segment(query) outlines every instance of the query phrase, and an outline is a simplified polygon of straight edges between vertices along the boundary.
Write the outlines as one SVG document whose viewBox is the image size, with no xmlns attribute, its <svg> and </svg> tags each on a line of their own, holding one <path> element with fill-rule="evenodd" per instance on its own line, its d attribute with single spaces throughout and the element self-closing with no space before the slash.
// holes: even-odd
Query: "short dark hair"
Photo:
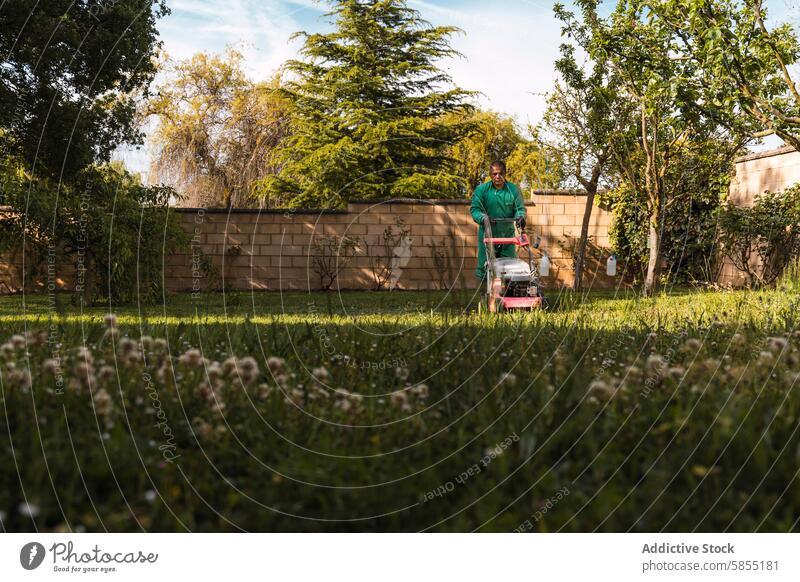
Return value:
<svg viewBox="0 0 800 582">
<path fill-rule="evenodd" d="M 490 169 L 494 167 L 498 167 L 505 173 L 507 172 L 507 168 L 505 162 L 501 160 L 494 160 L 490 165 Z"/>
</svg>

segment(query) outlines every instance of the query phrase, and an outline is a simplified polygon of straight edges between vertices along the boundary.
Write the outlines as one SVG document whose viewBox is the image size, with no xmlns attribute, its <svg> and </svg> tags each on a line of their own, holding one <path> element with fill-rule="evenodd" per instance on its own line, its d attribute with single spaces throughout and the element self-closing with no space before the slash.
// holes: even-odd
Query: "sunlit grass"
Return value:
<svg viewBox="0 0 800 582">
<path fill-rule="evenodd" d="M 571 493 L 534 525 L 540 531 L 713 530 L 793 530 L 800 515 L 800 487 L 794 478 L 800 438 L 798 295 L 782 291 L 712 293 L 683 291 L 646 299 L 631 293 L 552 294 L 550 311 L 498 315 L 478 314 L 472 293 L 236 294 L 168 297 L 163 305 L 79 308 L 62 295 L 53 307 L 43 296 L 0 298 L 0 434 L 9 435 L 0 472 L 0 509 L 6 530 L 34 530 L 34 522 L 19 509 L 25 498 L 34 505 L 38 530 L 354 530 L 513 531 L 564 486 Z M 512 442 L 477 476 L 432 500 L 428 494 L 452 480 L 504 442 Z M 61 358 L 61 384 L 53 358 Z M 117 315 L 109 333 L 108 311 Z"/>
</svg>

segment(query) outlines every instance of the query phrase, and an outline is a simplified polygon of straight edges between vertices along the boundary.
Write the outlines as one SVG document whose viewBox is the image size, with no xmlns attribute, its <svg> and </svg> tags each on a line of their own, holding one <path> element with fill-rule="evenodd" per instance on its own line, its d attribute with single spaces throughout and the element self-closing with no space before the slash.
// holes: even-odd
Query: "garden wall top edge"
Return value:
<svg viewBox="0 0 800 582">
<path fill-rule="evenodd" d="M 323 209 L 303 208 L 299 209 L 287 208 L 261 209 L 254 207 L 237 207 L 233 208 L 213 207 L 179 207 L 172 207 L 177 211 L 183 213 L 195 213 L 200 212 L 218 214 L 248 214 L 252 213 L 300 215 L 339 214 L 345 214 L 349 211 L 345 209 Z M 454 199 L 427 199 L 405 198 L 392 198 L 390 199 L 361 199 L 348 201 L 348 205 L 367 205 L 400 204 L 423 205 L 468 205 L 472 202 L 470 198 Z M 586 193 L 581 190 L 572 190 L 562 189 L 560 190 L 535 190 L 530 192 L 534 196 L 562 196 L 585 197 Z M 533 201 L 529 199 L 525 201 L 526 205 L 536 205 Z"/>
<path fill-rule="evenodd" d="M 765 151 L 748 154 L 735 159 L 735 163 L 739 163 L 764 158 L 780 155 L 791 153 L 795 151 L 794 146 L 784 146 L 781 147 Z"/>
<path fill-rule="evenodd" d="M 201 212 L 211 214 L 251 214 L 255 213 L 266 214 L 285 214 L 290 216 L 297 215 L 341 214 L 346 214 L 349 212 L 344 209 L 294 209 L 290 208 L 264 209 L 248 207 L 225 208 L 213 207 L 173 207 L 173 210 L 183 213 L 197 213 Z"/>
</svg>

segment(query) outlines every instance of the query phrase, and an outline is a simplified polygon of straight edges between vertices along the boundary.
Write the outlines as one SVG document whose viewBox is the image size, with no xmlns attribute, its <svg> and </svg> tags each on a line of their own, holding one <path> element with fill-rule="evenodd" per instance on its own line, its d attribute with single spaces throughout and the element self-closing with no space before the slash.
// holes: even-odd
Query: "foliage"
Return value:
<svg viewBox="0 0 800 582">
<path fill-rule="evenodd" d="M 167 61 L 164 66 L 166 76 L 144 108 L 144 115 L 154 117 L 158 123 L 151 137 L 156 152 L 152 167 L 159 179 L 174 186 L 185 194 L 189 204 L 234 207 L 253 199 L 255 182 L 277 172 L 280 167 L 274 155 L 274 150 L 289 133 L 288 105 L 279 92 L 281 84 L 280 76 L 265 82 L 254 83 L 248 80 L 243 69 L 242 54 L 229 48 L 223 55 L 201 53 L 178 63 Z"/>
<path fill-rule="evenodd" d="M 449 151 L 449 156 L 455 160 L 455 173 L 460 179 L 461 183 L 457 192 L 453 193 L 453 197 L 465 197 L 489 178 L 489 165 L 496 160 L 507 161 L 509 180 L 519 184 L 523 192 L 535 189 L 554 189 L 559 186 L 561 179 L 559 159 L 544 148 L 537 129 L 532 127 L 528 128 L 529 137 L 524 136 L 511 117 L 491 111 L 486 111 L 477 109 L 465 120 L 474 127 L 474 131 L 454 144 Z M 449 122 L 465 119 L 463 114 L 452 114 L 444 117 Z"/>
<path fill-rule="evenodd" d="M 532 137 L 519 143 L 507 160 L 509 177 L 517 182 L 523 194 L 531 196 L 533 191 L 538 190 L 557 189 L 562 184 L 564 177 L 564 171 L 563 162 L 558 152 L 547 148 L 539 136 L 539 129 L 529 126 L 528 131 Z"/>
<path fill-rule="evenodd" d="M 558 153 L 570 182 L 579 184 L 586 194 L 586 199 L 580 234 L 574 254 L 574 267 L 573 290 L 581 290 L 589 235 L 589 227 L 595 199 L 601 182 L 607 185 L 613 181 L 612 156 L 614 141 L 619 133 L 631 125 L 632 105 L 622 91 L 621 82 L 610 72 L 605 61 L 595 61 L 588 72 L 575 59 L 575 46 L 568 44 L 561 44 L 561 56 L 556 62 L 556 67 L 561 77 L 548 97 L 543 123 L 552 137 L 548 142 L 548 148 Z"/>
<path fill-rule="evenodd" d="M 720 206 L 726 197 L 730 180 L 730 143 L 709 140 L 705 142 L 696 141 L 691 148 L 684 149 L 684 156 L 671 165 L 664 179 L 672 185 L 672 194 L 665 205 L 662 238 L 662 259 L 665 265 L 664 281 L 674 284 L 716 281 L 721 262 L 716 246 L 718 213 Z M 610 232 L 612 245 L 621 259 L 626 262 L 629 274 L 639 282 L 646 277 L 649 256 L 648 241 L 648 206 L 645 193 L 632 188 L 626 180 L 616 187 L 599 197 L 604 203 L 612 207 L 614 219 Z M 632 159 L 631 164 L 635 164 L 638 160 Z"/>
<path fill-rule="evenodd" d="M 359 239 L 355 237 L 332 235 L 320 235 L 313 238 L 311 248 L 313 268 L 320 281 L 320 288 L 325 291 L 330 290 L 341 272 L 351 262 L 359 248 Z"/>
<path fill-rule="evenodd" d="M 469 116 L 469 121 L 475 128 L 473 132 L 452 145 L 449 155 L 455 160 L 456 167 L 455 172 L 461 181 L 458 196 L 467 196 L 473 189 L 487 180 L 489 176 L 489 165 L 496 160 L 507 160 L 524 140 L 512 118 L 496 112 L 477 109 Z M 445 115 L 446 122 L 456 122 L 463 120 L 463 113 Z"/>
<path fill-rule="evenodd" d="M 169 12 L 164 0 L 89 1 L 77 2 L 70 0 L 6 0 L 0 4 L 0 53 L 2 57 L 0 80 L 0 127 L 15 150 L 24 160 L 26 169 L 39 175 L 68 179 L 94 161 L 106 161 L 117 145 L 124 142 L 139 142 L 141 138 L 135 123 L 135 99 L 145 93 L 156 69 L 152 61 L 158 48 L 156 20 Z"/>
<path fill-rule="evenodd" d="M 681 42 L 674 47 L 674 57 L 692 63 L 698 70 L 699 75 L 683 105 L 702 115 L 709 116 L 730 126 L 748 126 L 755 135 L 775 134 L 800 151 L 800 94 L 793 70 L 800 60 L 800 44 L 791 23 L 778 24 L 770 30 L 767 25 L 767 12 L 761 0 L 708 0 L 700 1 L 670 0 L 650 0 L 646 4 L 654 21 L 680 35 Z"/>
<path fill-rule="evenodd" d="M 683 174 L 676 170 L 685 158 L 701 158 L 706 143 L 731 144 L 723 150 L 730 164 L 748 137 L 740 133 L 741 127 L 724 124 L 714 116 L 702 116 L 687 103 L 697 97 L 701 83 L 698 62 L 672 58 L 682 42 L 679 34 L 649 17 L 646 4 L 641 0 L 621 0 L 608 18 L 600 18 L 597 12 L 598 0 L 577 0 L 582 16 L 581 20 L 557 4 L 556 12 L 565 23 L 565 30 L 594 60 L 605 62 L 622 84 L 623 94 L 635 104 L 637 122 L 613 140 L 612 149 L 615 165 L 631 191 L 645 193 L 647 206 L 648 259 L 644 285 L 645 293 L 652 294 L 660 283 L 668 207 L 683 190 Z"/>
<path fill-rule="evenodd" d="M 766 192 L 756 197 L 753 207 L 741 207 L 730 204 L 721 214 L 720 227 L 720 239 L 722 250 L 737 269 L 746 274 L 749 287 L 774 285 L 787 268 L 800 258 L 800 184 L 796 184 L 782 192 Z"/>
<path fill-rule="evenodd" d="M 12 209 L 0 222 L 2 251 L 23 252 L 26 264 L 26 283 L 42 285 L 51 292 L 58 287 L 57 280 L 74 279 L 73 289 L 86 305 L 105 300 L 112 302 L 153 302 L 163 294 L 163 265 L 167 255 L 186 244 L 188 239 L 168 205 L 175 192 L 164 186 L 146 186 L 117 164 L 87 167 L 76 175 L 72 183 L 58 188 L 46 179 L 31 180 L 18 168 L 6 168 L 5 199 Z"/>
<path fill-rule="evenodd" d="M 298 207 L 337 207 L 349 200 L 399 197 L 434 198 L 458 191 L 459 183 L 444 149 L 470 133 L 471 127 L 464 121 L 444 122 L 444 114 L 470 111 L 464 100 L 472 94 L 451 86 L 450 76 L 436 67 L 436 60 L 457 54 L 449 45 L 449 38 L 457 28 L 429 25 L 402 0 L 336 0 L 332 2 L 333 33 L 297 34 L 306 40 L 301 55 L 307 60 L 290 60 L 285 67 L 293 77 L 283 91 L 291 104 L 292 134 L 281 151 L 283 166 L 277 176 L 264 179 L 261 192 L 266 200 Z"/>
<path fill-rule="evenodd" d="M 116 311 L 119 332 L 109 333 L 102 322 L 107 309 L 72 310 L 60 317 L 40 298 L 0 297 L 2 393 L 0 423 L 9 462 L 0 464 L 0 503 L 5 531 L 343 531 L 513 531 L 545 500 L 567 485 L 571 494 L 534 523 L 538 531 L 797 531 L 800 499 L 782 493 L 796 487 L 797 410 L 800 394 L 795 388 L 800 352 L 797 297 L 774 291 L 738 293 L 687 293 L 644 299 L 628 295 L 566 294 L 561 308 L 520 318 L 489 318 L 441 307 L 450 297 L 466 304 L 473 292 L 347 294 L 332 303 L 332 313 L 309 313 L 309 294 L 242 294 L 242 307 L 231 309 L 228 296 L 170 297 L 164 305 Z M 512 444 L 483 464 L 488 452 L 515 435 Z M 478 462 L 481 472 L 465 481 L 455 479 Z M 427 501 L 425 494 L 445 485 L 452 490 Z M 501 349 L 505 357 L 486 358 L 491 349 Z"/>
</svg>

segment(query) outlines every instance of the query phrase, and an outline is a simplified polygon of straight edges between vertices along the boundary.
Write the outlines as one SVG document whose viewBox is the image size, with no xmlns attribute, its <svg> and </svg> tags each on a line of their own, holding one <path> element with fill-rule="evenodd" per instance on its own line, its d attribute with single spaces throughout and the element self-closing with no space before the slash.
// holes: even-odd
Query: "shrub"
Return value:
<svg viewBox="0 0 800 582">
<path fill-rule="evenodd" d="M 347 267 L 359 249 L 359 238 L 334 235 L 322 235 L 314 238 L 312 245 L 312 253 L 313 269 L 319 278 L 321 290 L 330 290 L 342 271 Z"/>
<path fill-rule="evenodd" d="M 81 171 L 71 183 L 57 185 L 43 179 L 31 179 L 6 159 L 4 175 L 4 203 L 9 206 L 9 212 L 0 223 L 0 251 L 24 254 L 26 267 L 23 276 L 26 286 L 39 285 L 55 290 L 55 280 L 75 279 L 70 286 L 85 303 L 97 303 L 102 297 L 112 302 L 154 301 L 163 290 L 163 260 L 169 252 L 188 244 L 188 238 L 167 205 L 178 195 L 166 186 L 144 186 L 139 179 L 116 164 L 91 166 Z M 47 283 L 41 280 L 46 273 Z"/>
<path fill-rule="evenodd" d="M 746 275 L 748 286 L 771 286 L 779 279 L 789 265 L 800 257 L 800 182 L 782 192 L 766 192 L 756 198 L 752 207 L 737 207 L 729 204 L 720 217 L 720 249 L 737 269 Z"/>
</svg>

